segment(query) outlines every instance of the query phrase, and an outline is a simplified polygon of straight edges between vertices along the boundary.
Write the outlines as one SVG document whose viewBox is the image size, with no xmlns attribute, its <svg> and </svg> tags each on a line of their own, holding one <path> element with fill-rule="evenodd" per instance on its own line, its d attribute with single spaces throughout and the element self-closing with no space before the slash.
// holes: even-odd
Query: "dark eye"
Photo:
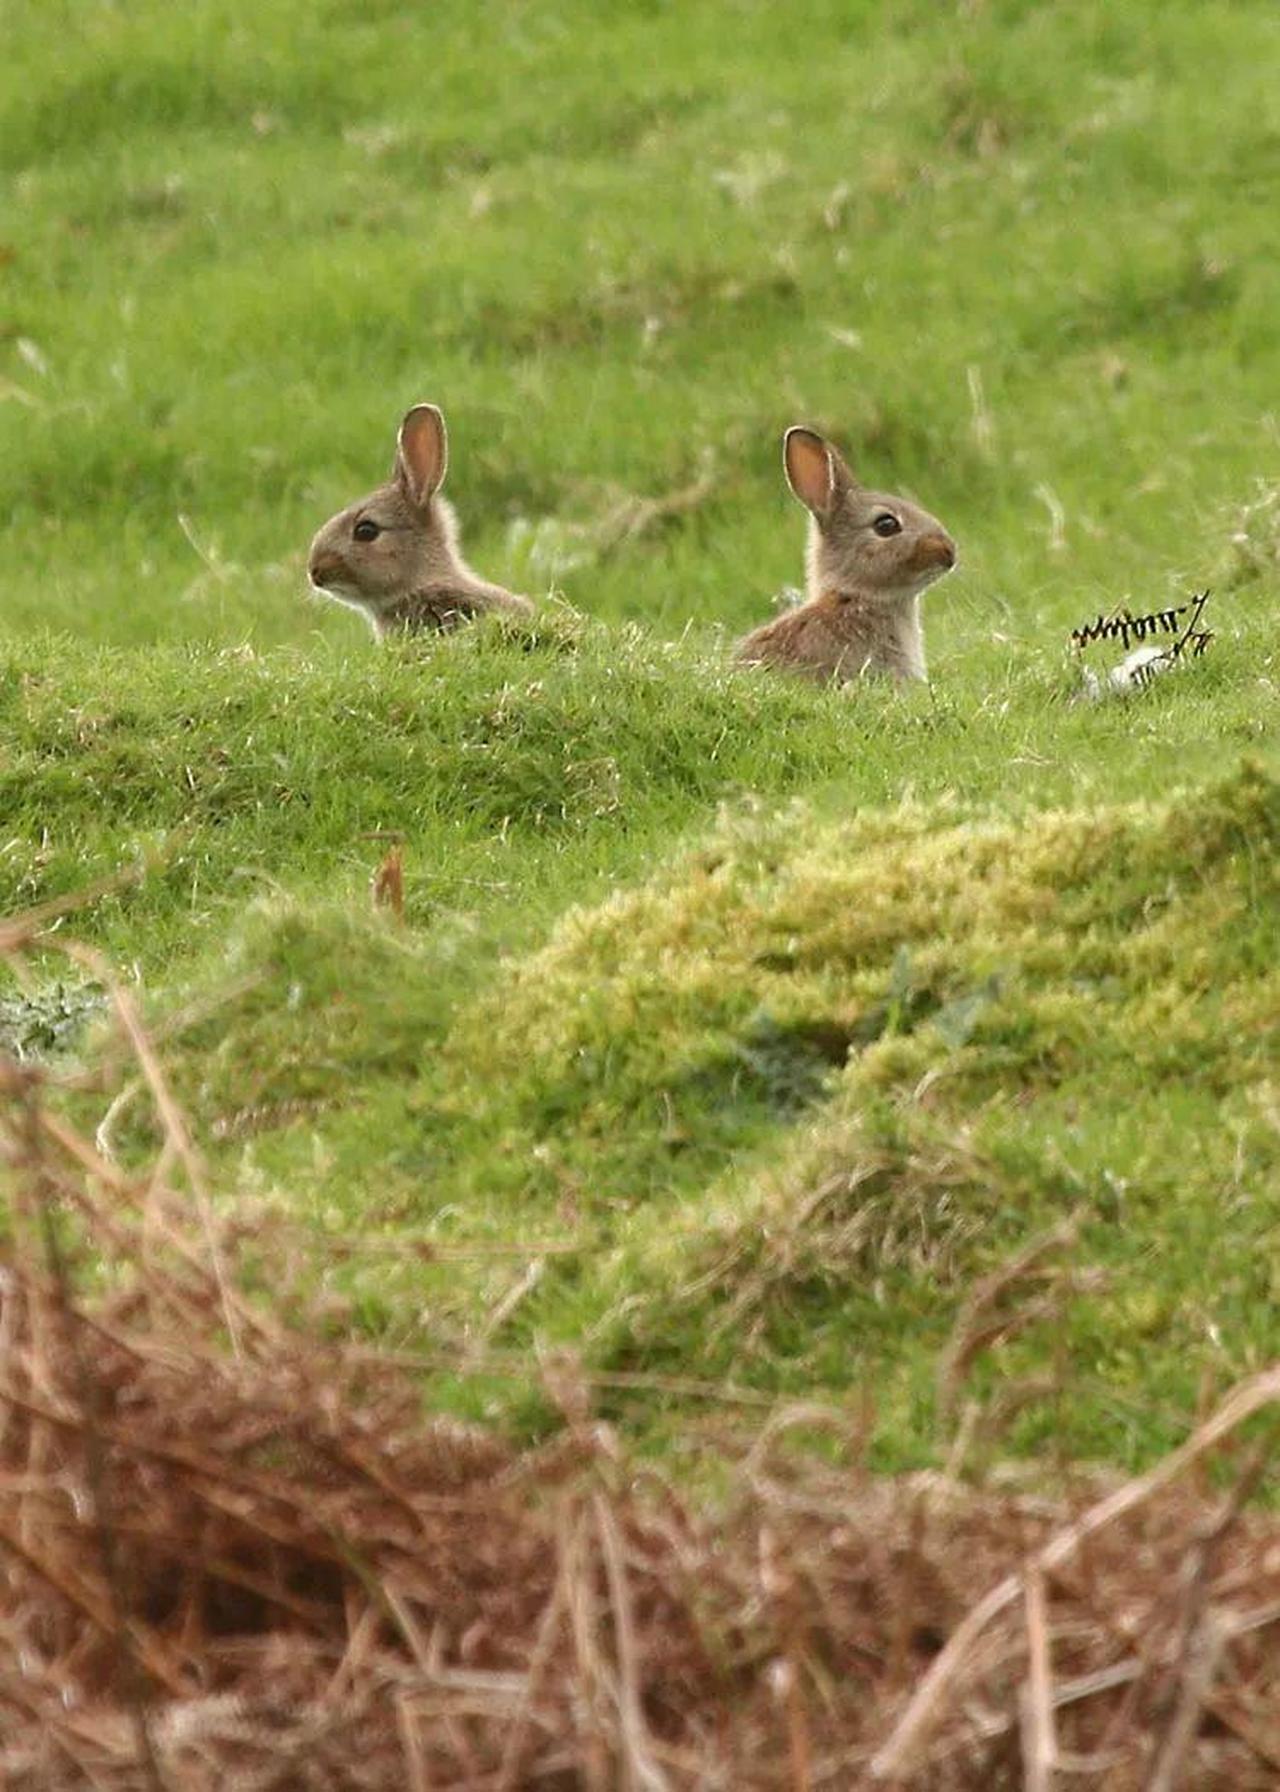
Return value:
<svg viewBox="0 0 1280 1792">
<path fill-rule="evenodd" d="M 889 537 L 901 532 L 901 524 L 897 517 L 885 511 L 875 517 L 872 526 L 876 534 L 881 537 Z"/>
<path fill-rule="evenodd" d="M 381 532 L 379 525 L 371 519 L 363 518 L 356 523 L 353 530 L 354 539 L 365 542 L 374 540 Z"/>
</svg>

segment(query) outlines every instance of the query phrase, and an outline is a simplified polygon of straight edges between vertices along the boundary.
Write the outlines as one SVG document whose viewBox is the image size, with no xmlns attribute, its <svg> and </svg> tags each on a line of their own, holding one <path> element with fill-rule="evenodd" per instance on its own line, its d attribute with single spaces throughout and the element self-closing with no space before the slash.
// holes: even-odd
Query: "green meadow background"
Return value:
<svg viewBox="0 0 1280 1792">
<path fill-rule="evenodd" d="M 7 0 L 0 86 L 0 902 L 10 910 L 142 868 L 71 923 L 138 985 L 224 1199 L 267 1203 L 355 1246 L 322 1275 L 345 1320 L 432 1361 L 431 1397 L 533 1432 L 549 1419 L 535 1364 L 550 1347 L 576 1351 L 613 1418 L 673 1445 L 700 1406 L 681 1377 L 766 1396 L 874 1400 L 879 1460 L 929 1460 L 958 1421 L 935 1364 L 979 1280 L 1043 1233 L 1059 1242 L 1011 1291 L 970 1379 L 989 1416 L 968 1447 L 1140 1460 L 1179 1434 L 1199 1400 L 1280 1350 L 1279 756 L 1280 428 L 1280 12 L 1267 0 L 1054 4 L 479 3 Z M 729 670 L 729 643 L 800 579 L 804 518 L 781 479 L 779 437 L 796 420 L 830 431 L 869 483 L 918 496 L 956 535 L 962 566 L 925 600 L 931 689 L 823 692 Z M 401 411 L 421 398 L 443 405 L 451 428 L 450 489 L 474 565 L 539 601 L 535 627 L 377 649 L 357 616 L 306 594 L 305 546 L 323 518 L 385 476 Z M 1209 586 L 1209 655 L 1126 702 L 1079 704 L 1069 629 L 1106 609 L 1159 610 Z M 51 954 L 34 983 L 0 992 L 0 1037 L 60 1065 L 94 1046 L 98 995 Z M 405 919 L 372 912 L 368 885 L 392 833 L 404 841 Z M 122 1158 L 155 1142 L 139 1102 L 113 1123 Z"/>
</svg>

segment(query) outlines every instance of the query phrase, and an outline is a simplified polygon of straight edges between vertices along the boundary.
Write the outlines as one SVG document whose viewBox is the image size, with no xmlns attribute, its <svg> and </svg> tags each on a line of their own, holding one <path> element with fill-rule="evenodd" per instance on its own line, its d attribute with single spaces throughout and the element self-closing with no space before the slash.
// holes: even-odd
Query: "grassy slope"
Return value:
<svg viewBox="0 0 1280 1792">
<path fill-rule="evenodd" d="M 1270 5 L 806 9 L 805 34 L 776 6 L 485 7 L 430 22 L 394 5 L 139 7 L 29 3 L 11 8 L 2 146 L 12 201 L 0 234 L 0 513 L 8 520 L 0 602 L 0 895 L 13 906 L 156 852 L 145 883 L 98 906 L 87 929 L 148 980 L 160 1011 L 248 971 L 260 981 L 170 1055 L 226 1173 L 275 1187 L 328 1224 L 447 1235 L 569 1236 L 588 1248 L 553 1273 L 494 1341 L 577 1337 L 598 1362 L 723 1370 L 772 1388 L 891 1379 L 885 1448 L 906 1454 L 928 1437 L 927 1360 L 973 1272 L 1070 1204 L 1094 1216 L 1080 1250 L 1120 1279 L 1114 1302 L 1080 1301 L 1066 1364 L 1081 1391 L 1064 1430 L 1079 1450 L 1147 1451 L 1206 1370 L 1227 1374 L 1277 1346 L 1257 1265 L 1274 1261 L 1273 1046 L 1220 1019 L 1202 979 L 1185 997 L 1199 1034 L 1159 1084 L 1142 977 L 1180 990 L 1178 965 L 1116 970 L 1119 1008 L 1071 1008 L 1097 930 L 1166 900 L 1193 951 L 1215 901 L 1256 919 L 1217 944 L 1212 976 L 1254 1023 L 1273 834 L 1263 802 L 1196 894 L 1175 859 L 1089 869 L 1090 920 L 1044 940 L 1039 984 L 1005 983 L 991 1010 L 1036 1026 L 980 1075 L 929 1019 L 931 951 L 949 963 L 940 1000 L 961 999 L 1024 953 L 959 899 L 844 979 L 828 967 L 805 996 L 817 1036 L 778 1039 L 774 974 L 731 954 L 691 996 L 681 955 L 663 945 L 666 993 L 568 1078 L 522 1059 L 501 1098 L 476 1063 L 501 1046 L 510 1000 L 582 935 L 566 911 L 671 860 L 653 892 L 587 926 L 668 941 L 718 805 L 808 798 L 776 851 L 811 870 L 880 836 L 842 833 L 847 818 L 915 798 L 930 835 L 969 818 L 1005 827 L 1014 885 L 1041 842 L 1175 825 L 1093 815 L 1100 805 L 1217 783 L 1247 750 L 1274 765 L 1275 658 L 1280 290 L 1273 183 L 1280 166 L 1279 21 Z M 801 520 L 778 475 L 777 432 L 800 415 L 830 425 L 876 482 L 913 489 L 954 528 L 965 568 L 928 600 L 935 693 L 831 695 L 724 675 L 722 634 L 766 613 L 770 591 L 798 575 Z M 595 624 L 553 607 L 532 641 L 491 637 L 377 655 L 352 616 L 301 599 L 301 556 L 314 523 L 381 473 L 399 407 L 429 395 L 453 423 L 452 487 L 477 564 L 536 591 L 553 579 Z M 813 1221 L 841 1275 L 745 1270 L 769 1317 L 735 1349 L 716 1324 L 736 1293 L 687 1295 L 671 1251 L 700 1263 L 777 1202 L 781 1238 L 824 1174 L 872 1155 L 889 1185 L 962 1190 L 975 1232 L 874 1279 L 828 1214 Z M 1209 661 L 1130 706 L 1068 706 L 1064 631 L 1104 605 L 1157 606 L 1211 581 L 1221 634 Z M 501 1294 L 506 1274 L 407 1277 L 378 1252 L 348 1276 L 370 1321 L 451 1339 Z M 623 496 L 679 489 L 710 464 L 718 477 L 704 506 L 607 552 L 589 534 Z M 374 829 L 406 833 L 409 931 L 398 939 L 366 921 Z M 841 1030 L 888 1003 L 896 1018 L 831 1086 L 821 1079 Z M 591 954 L 549 985 L 574 1015 L 604 975 Z M 1014 1383 L 1052 1355 L 1045 1327 L 1001 1362 Z M 1073 1058 L 1066 1095 L 1045 1062 L 1093 1028 L 1107 1049 Z M 752 903 L 719 916 L 730 940 L 752 941 Z M 908 1096 L 939 1063 L 947 1072 L 923 1117 Z M 868 875 L 901 876 L 891 838 Z M 673 1063 L 689 1108 L 671 1117 Z"/>
<path fill-rule="evenodd" d="M 310 1191 L 314 1219 L 341 1233 L 358 1223 L 370 1249 L 344 1281 L 359 1310 L 415 1348 L 457 1345 L 524 1272 L 505 1260 L 431 1270 L 402 1252 L 405 1237 L 454 1248 L 554 1242 L 558 1251 L 502 1335 L 513 1348 L 541 1341 L 579 1344 L 595 1368 L 701 1371 L 791 1394 L 877 1385 L 887 1448 L 897 1456 L 930 1434 L 932 1361 L 972 1280 L 1070 1212 L 1081 1216 L 1080 1285 L 1050 1280 L 1052 1312 L 992 1367 L 1006 1385 L 1053 1367 L 1025 1422 L 1028 1442 L 1048 1427 L 1068 1449 L 1126 1451 L 1164 1438 L 1205 1372 L 1237 1376 L 1275 1351 L 1278 1134 L 1273 1106 L 1280 992 L 1273 946 L 1280 920 L 1280 783 L 1254 772 L 1175 802 L 1047 812 L 1015 822 L 958 818 L 954 803 L 887 812 L 855 821 L 737 817 L 651 885 L 565 918 L 546 945 L 508 964 L 494 985 L 455 1004 L 441 971 L 456 940 L 377 927 L 344 906 L 261 905 L 199 988 L 233 990 L 177 1057 L 183 1095 L 245 1186 Z"/>
</svg>

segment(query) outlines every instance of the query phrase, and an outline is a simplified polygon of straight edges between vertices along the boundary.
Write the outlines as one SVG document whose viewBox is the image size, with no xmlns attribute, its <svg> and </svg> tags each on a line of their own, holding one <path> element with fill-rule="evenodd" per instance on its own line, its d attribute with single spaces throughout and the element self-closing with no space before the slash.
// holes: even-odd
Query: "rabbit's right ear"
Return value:
<svg viewBox="0 0 1280 1792">
<path fill-rule="evenodd" d="M 840 484 L 850 478 L 839 456 L 817 432 L 801 425 L 787 429 L 784 439 L 784 466 L 788 483 L 796 496 L 821 523 L 829 519 Z"/>
<path fill-rule="evenodd" d="M 399 430 L 394 476 L 414 506 L 422 508 L 442 484 L 447 467 L 447 436 L 442 412 L 435 405 L 424 403 L 413 406 L 406 414 Z"/>
</svg>

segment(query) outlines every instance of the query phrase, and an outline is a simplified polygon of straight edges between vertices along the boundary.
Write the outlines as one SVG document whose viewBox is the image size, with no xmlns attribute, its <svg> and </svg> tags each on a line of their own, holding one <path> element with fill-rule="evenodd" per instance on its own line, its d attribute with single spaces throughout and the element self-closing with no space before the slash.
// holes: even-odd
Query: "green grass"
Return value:
<svg viewBox="0 0 1280 1792">
<path fill-rule="evenodd" d="M 1053 1361 L 1054 1385 L 1023 1420 L 1025 1442 L 1126 1455 L 1165 1439 L 1204 1375 L 1238 1376 L 1274 1352 L 1280 1141 L 1273 1104 L 1280 996 L 1273 944 L 1280 921 L 1280 784 L 1254 771 L 1203 795 L 1002 820 L 962 819 L 951 801 L 835 821 L 798 809 L 766 821 L 739 813 L 652 883 L 565 916 L 546 944 L 512 955 L 469 991 L 459 920 L 402 932 L 338 904 L 267 898 L 184 991 L 195 1013 L 214 1008 L 171 1052 L 181 1091 L 232 1182 L 298 1199 L 321 1228 L 369 1241 L 343 1286 L 358 1315 L 415 1350 L 462 1349 L 524 1266 L 484 1255 L 505 1243 L 554 1247 L 541 1282 L 492 1340 L 512 1350 L 571 1344 L 595 1370 L 706 1374 L 785 1395 L 878 1388 L 888 1460 L 922 1449 L 932 1432 L 932 1368 L 970 1284 L 1070 1212 L 1085 1221 L 1073 1262 L 1088 1272 L 1040 1327 L 993 1359 L 988 1385 L 1018 1384 Z M 479 1252 L 478 1267 L 431 1269 L 404 1251 L 408 1242 Z"/>
<path fill-rule="evenodd" d="M 0 905 L 10 909 L 129 873 L 73 925 L 140 981 L 219 1181 L 370 1243 L 337 1277 L 361 1324 L 420 1348 L 573 1346 L 597 1369 L 722 1377 L 771 1393 L 879 1391 L 882 1459 L 918 1460 L 936 1441 L 931 1365 L 975 1279 L 1070 1211 L 1081 1215 L 1052 1311 L 979 1361 L 976 1386 L 1021 1406 L 1007 1442 L 1139 1461 L 1175 1433 L 1201 1386 L 1277 1354 L 1276 746 L 1280 564 L 1280 254 L 1273 193 L 1280 168 L 1279 17 L 1264 1 L 1133 7 L 818 5 L 794 17 L 764 4 L 479 6 L 430 19 L 397 4 L 162 7 L 18 0 L 7 16 L 0 271 Z M 916 493 L 956 534 L 963 568 L 926 599 L 932 691 L 818 692 L 728 670 L 727 642 L 800 575 L 803 518 L 780 478 L 779 432 L 801 418 L 829 427 L 870 480 Z M 378 651 L 355 616 L 304 596 L 303 553 L 316 524 L 383 474 L 400 410 L 420 397 L 443 403 L 452 429 L 451 489 L 476 566 L 540 597 L 536 627 Z M 1075 704 L 1069 627 L 1120 602 L 1155 609 L 1213 585 L 1211 654 L 1128 703 Z M 47 987 L 0 999 L 0 1037 L 28 1052 L 64 1048 L 89 1000 L 50 962 Z M 523 1258 L 431 1267 L 411 1244 L 571 1246 L 490 1331 Z M 706 502 L 621 543 L 601 526 L 623 498 L 675 492 L 713 468 Z M 438 1390 L 531 1428 L 545 1416 L 527 1372 Z M 405 838 L 405 926 L 371 915 L 367 887 L 389 831 Z M 618 1395 L 615 1415 L 662 1435 L 685 1417 L 681 1402 Z M 120 1120 L 120 1149 L 147 1148 L 144 1119 Z"/>
<path fill-rule="evenodd" d="M 5 617 L 113 642 L 331 639 L 362 650 L 354 619 L 302 603 L 301 555 L 316 522 L 382 473 L 403 405 L 434 396 L 454 424 L 453 489 L 478 563 L 498 576 L 549 576 L 521 563 L 513 523 L 592 518 L 616 488 L 648 494 L 677 487 L 712 453 L 723 485 L 704 513 L 623 555 L 563 575 L 569 597 L 594 614 L 660 625 L 746 624 L 798 568 L 801 518 L 779 479 L 777 435 L 797 415 L 829 423 L 876 482 L 909 484 L 954 527 L 966 570 L 930 600 L 937 671 L 991 655 L 993 631 L 1042 641 L 1097 601 L 1164 596 L 1217 573 L 1227 521 L 1278 464 L 1273 398 L 1280 361 L 1280 275 L 1273 193 L 1280 155 L 1279 22 L 1267 1 L 1154 9 L 997 4 L 961 11 L 848 4 L 807 9 L 805 34 L 769 5 L 483 7 L 423 24 L 412 8 L 205 5 L 192 15 L 153 4 L 61 6 L 33 0 L 10 9 L 4 158 L 12 193 L 4 239 L 0 502 L 13 530 L 5 573 Z M 1052 554 L 1044 486 L 1064 507 L 1067 549 Z"/>
</svg>

